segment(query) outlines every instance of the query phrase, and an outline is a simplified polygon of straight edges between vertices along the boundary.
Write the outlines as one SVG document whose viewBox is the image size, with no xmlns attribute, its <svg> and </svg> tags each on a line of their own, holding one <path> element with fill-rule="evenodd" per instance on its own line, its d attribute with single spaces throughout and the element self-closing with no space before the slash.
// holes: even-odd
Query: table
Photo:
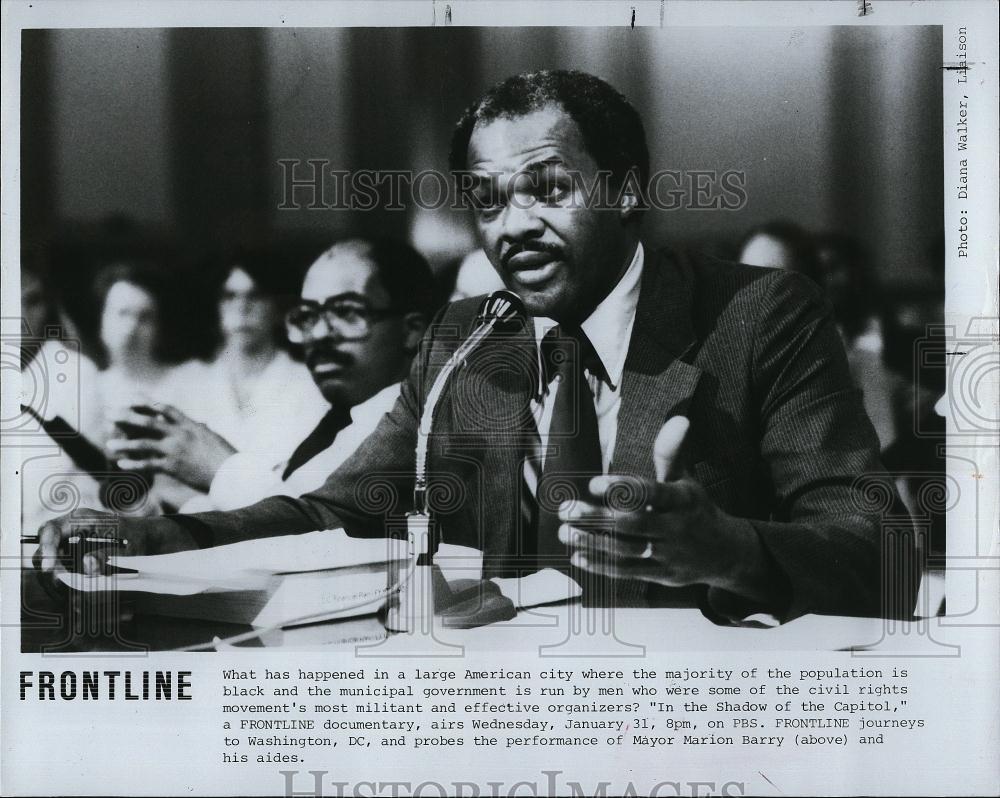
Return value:
<svg viewBox="0 0 1000 798">
<path fill-rule="evenodd" d="M 614 609 L 585 608 L 574 601 L 522 610 L 513 620 L 471 630 L 447 629 L 436 623 L 433 634 L 392 634 L 383 639 L 381 623 L 376 615 L 273 633 L 240 644 L 251 647 L 281 647 L 299 651 L 322 648 L 351 637 L 359 656 L 418 656 L 425 654 L 461 656 L 464 648 L 503 651 L 543 648 L 547 656 L 638 657 L 655 651 L 772 650 L 861 650 L 904 653 L 935 652 L 944 644 L 934 632 L 937 618 L 904 621 L 826 616 L 806 616 L 774 629 L 715 626 L 695 608 Z M 22 595 L 22 650 L 26 652 L 66 653 L 74 652 L 167 650 L 206 643 L 217 637 L 222 640 L 251 631 L 248 625 L 132 613 L 127 603 L 57 600 L 44 591 L 34 571 L 24 568 L 21 575 Z"/>
</svg>

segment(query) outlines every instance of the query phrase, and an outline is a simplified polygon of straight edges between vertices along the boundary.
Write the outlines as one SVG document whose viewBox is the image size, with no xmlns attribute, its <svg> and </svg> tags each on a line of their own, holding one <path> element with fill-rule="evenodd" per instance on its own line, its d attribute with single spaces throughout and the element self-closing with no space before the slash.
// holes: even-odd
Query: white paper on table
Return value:
<svg viewBox="0 0 1000 798">
<path fill-rule="evenodd" d="M 577 582 L 565 574 L 550 568 L 547 568 L 524 577 L 514 578 L 495 578 L 491 580 L 499 587 L 501 594 L 510 600 L 516 608 L 524 608 L 573 599 L 583 594 L 582 588 Z"/>
<path fill-rule="evenodd" d="M 387 574 L 385 569 L 359 569 L 355 570 L 293 574 L 284 577 L 277 589 L 251 624 L 256 627 L 275 627 L 294 624 L 313 623 L 338 618 L 368 614 L 376 611 L 387 596 Z"/>
<path fill-rule="evenodd" d="M 462 579 L 473 579 L 478 580 L 482 578 L 482 568 L 483 552 L 475 548 L 445 543 L 440 543 L 434 558 L 434 564 L 438 567 L 446 582 L 450 583 Z"/>
<path fill-rule="evenodd" d="M 109 563 L 114 566 L 134 570 L 142 574 L 186 580 L 216 582 L 232 577 L 237 578 L 248 572 L 271 574 L 306 572 L 351 567 L 406 558 L 407 545 L 405 541 L 383 538 L 350 538 L 342 528 L 245 541 L 203 549 L 156 555 L 125 556 L 109 557 Z"/>
<path fill-rule="evenodd" d="M 193 595 L 210 589 L 217 590 L 221 588 L 240 589 L 252 589 L 262 581 L 259 577 L 253 580 L 253 584 L 248 583 L 228 585 L 203 581 L 183 580 L 172 577 L 163 577 L 134 573 L 94 576 L 89 576 L 78 573 L 60 572 L 56 576 L 64 584 L 71 589 L 85 593 L 123 591 L 152 593 L 182 596 Z"/>
</svg>

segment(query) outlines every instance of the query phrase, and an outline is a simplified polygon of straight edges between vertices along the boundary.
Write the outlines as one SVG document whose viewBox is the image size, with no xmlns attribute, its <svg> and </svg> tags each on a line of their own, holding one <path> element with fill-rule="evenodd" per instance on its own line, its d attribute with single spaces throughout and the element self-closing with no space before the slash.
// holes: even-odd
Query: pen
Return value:
<svg viewBox="0 0 1000 798">
<path fill-rule="evenodd" d="M 96 537 L 82 537 L 75 535 L 67 538 L 66 541 L 68 545 L 77 545 L 82 542 L 87 543 L 96 543 L 115 544 L 125 546 L 129 545 L 126 539 Z M 23 544 L 39 544 L 40 540 L 38 535 L 22 536 L 20 542 Z"/>
</svg>

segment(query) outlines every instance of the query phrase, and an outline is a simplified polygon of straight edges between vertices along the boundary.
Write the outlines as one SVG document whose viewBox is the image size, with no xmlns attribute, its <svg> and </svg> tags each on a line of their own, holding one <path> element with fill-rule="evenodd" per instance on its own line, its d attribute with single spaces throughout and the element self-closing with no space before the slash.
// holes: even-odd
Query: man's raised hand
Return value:
<svg viewBox="0 0 1000 798">
<path fill-rule="evenodd" d="M 560 539 L 570 547 L 571 563 L 581 569 L 612 578 L 645 580 L 673 587 L 702 583 L 747 595 L 759 594 L 758 582 L 764 575 L 763 553 L 757 535 L 749 524 L 726 514 L 715 504 L 701 485 L 683 473 L 680 455 L 689 426 L 687 418 L 675 417 L 666 422 L 655 439 L 653 449 L 655 480 L 619 475 L 598 476 L 589 481 L 590 499 L 564 502 L 560 509 Z"/>
</svg>

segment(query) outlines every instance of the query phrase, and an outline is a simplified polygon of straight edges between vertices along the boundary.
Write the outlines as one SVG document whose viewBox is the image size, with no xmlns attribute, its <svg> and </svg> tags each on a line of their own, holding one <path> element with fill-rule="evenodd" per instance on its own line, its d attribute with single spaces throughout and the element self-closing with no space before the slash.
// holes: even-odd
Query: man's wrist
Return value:
<svg viewBox="0 0 1000 798">
<path fill-rule="evenodd" d="M 719 575 L 717 579 L 708 581 L 710 586 L 759 601 L 766 601 L 776 597 L 774 586 L 777 581 L 774 565 L 764 548 L 759 536 L 749 520 L 728 515 L 719 510 L 719 539 L 727 542 L 727 566 Z"/>
<path fill-rule="evenodd" d="M 151 543 L 152 553 L 165 553 L 177 551 L 206 548 L 214 546 L 214 535 L 208 526 L 186 515 L 169 515 L 154 519 L 149 519 L 151 526 L 149 537 Z"/>
<path fill-rule="evenodd" d="M 194 467 L 191 483 L 192 487 L 207 493 L 211 488 L 212 483 L 221 468 L 231 456 L 235 454 L 235 450 L 227 451 L 220 447 L 211 449 L 202 461 L 196 461 L 192 463 Z"/>
<path fill-rule="evenodd" d="M 714 622 L 730 625 L 772 626 L 779 624 L 786 618 L 792 595 L 789 581 L 768 552 L 753 523 L 747 519 L 737 518 L 723 514 L 721 522 L 725 526 L 719 530 L 721 538 L 728 541 L 727 569 L 718 579 L 706 581 L 708 589 L 700 606 L 704 614 Z"/>
<path fill-rule="evenodd" d="M 213 449 L 213 454 L 212 461 L 208 467 L 210 473 L 208 479 L 209 482 L 227 460 L 237 453 L 236 449 L 223 439 L 219 437 L 218 446 Z"/>
</svg>

